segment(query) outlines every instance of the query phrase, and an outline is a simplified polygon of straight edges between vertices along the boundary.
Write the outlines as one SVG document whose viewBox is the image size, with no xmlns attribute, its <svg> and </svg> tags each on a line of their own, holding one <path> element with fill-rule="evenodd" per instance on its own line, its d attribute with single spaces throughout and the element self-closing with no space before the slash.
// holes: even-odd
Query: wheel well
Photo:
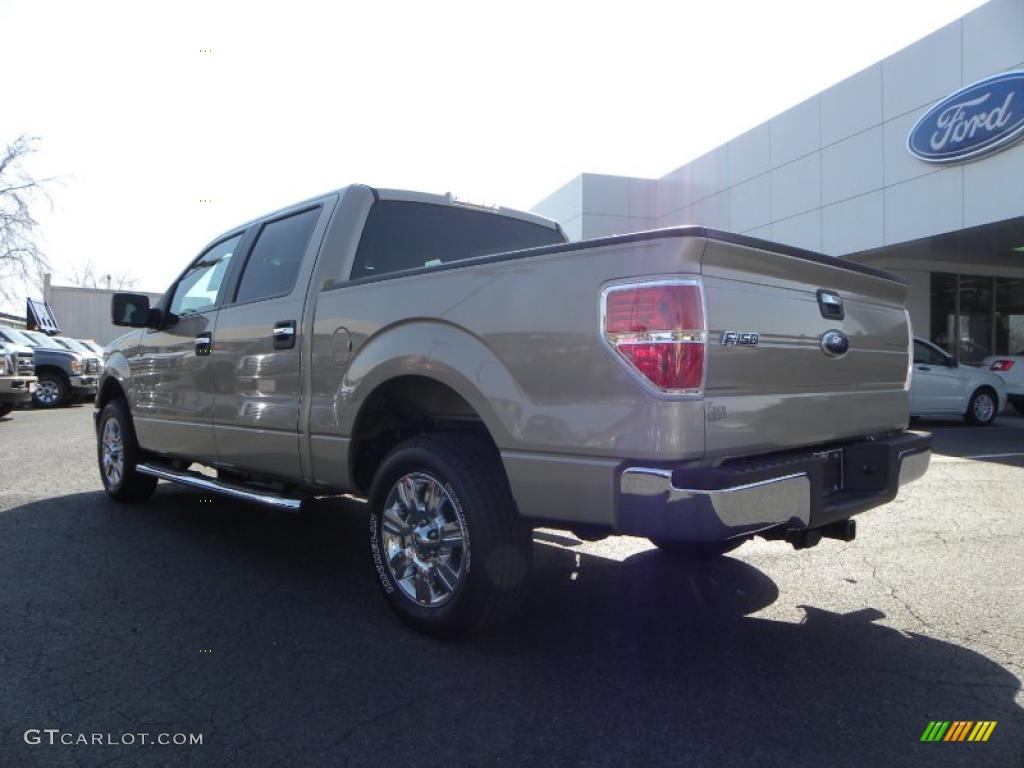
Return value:
<svg viewBox="0 0 1024 768">
<path fill-rule="evenodd" d="M 35 375 L 38 376 L 41 374 L 52 374 L 64 379 L 66 383 L 70 381 L 67 373 L 59 367 L 46 364 L 35 366 Z"/>
<path fill-rule="evenodd" d="M 995 389 L 991 386 L 987 384 L 979 385 L 972 394 L 972 398 L 979 393 L 983 391 L 988 391 L 993 397 L 996 401 L 997 407 L 999 401 L 998 394 Z"/>
<path fill-rule="evenodd" d="M 115 378 L 108 378 L 104 383 L 98 395 L 96 402 L 96 407 L 101 411 L 111 400 L 119 398 L 126 399 L 125 393 Z"/>
<path fill-rule="evenodd" d="M 368 493 L 375 473 L 382 460 L 396 445 L 416 435 L 446 431 L 472 432 L 482 437 L 497 455 L 497 446 L 479 415 L 465 399 L 452 388 L 433 379 L 420 376 L 402 376 L 390 380 L 378 386 L 365 401 L 356 420 L 350 448 L 350 475 L 355 486 L 362 493 Z"/>
</svg>

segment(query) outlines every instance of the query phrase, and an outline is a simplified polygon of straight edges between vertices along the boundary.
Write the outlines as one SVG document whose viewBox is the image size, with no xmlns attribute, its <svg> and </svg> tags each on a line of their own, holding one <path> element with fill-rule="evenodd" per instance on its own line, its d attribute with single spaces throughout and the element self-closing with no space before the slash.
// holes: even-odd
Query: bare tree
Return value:
<svg viewBox="0 0 1024 768">
<path fill-rule="evenodd" d="M 50 201 L 43 186 L 53 179 L 36 179 L 24 167 L 24 160 L 36 151 L 37 138 L 21 135 L 0 152 L 0 299 L 8 302 L 23 298 L 21 294 L 27 285 L 40 286 L 43 273 L 49 270 L 48 260 L 38 244 L 39 224 L 32 214 L 32 206 L 41 198 Z"/>
<path fill-rule="evenodd" d="M 92 261 L 88 259 L 82 267 L 71 270 L 67 279 L 74 285 L 91 288 L 123 289 L 133 287 L 137 281 L 130 273 L 122 272 L 115 273 L 98 271 Z"/>
</svg>

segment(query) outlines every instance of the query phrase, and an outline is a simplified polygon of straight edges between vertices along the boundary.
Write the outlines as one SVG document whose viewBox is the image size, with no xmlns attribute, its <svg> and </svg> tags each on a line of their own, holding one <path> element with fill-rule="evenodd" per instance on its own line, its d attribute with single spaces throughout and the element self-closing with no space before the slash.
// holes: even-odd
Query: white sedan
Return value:
<svg viewBox="0 0 1024 768">
<path fill-rule="evenodd" d="M 960 415 L 974 425 L 991 425 L 1007 401 L 1007 390 L 1003 380 L 997 374 L 975 366 L 958 364 L 953 357 L 937 346 L 922 339 L 915 338 L 910 396 L 910 411 L 912 416 L 945 416 Z"/>
<path fill-rule="evenodd" d="M 1004 382 L 1007 390 L 1009 402 L 1019 413 L 1024 414 L 1024 350 L 1020 350 L 1014 355 L 999 355 L 986 357 L 982 362 L 983 366 L 1000 377 Z"/>
</svg>

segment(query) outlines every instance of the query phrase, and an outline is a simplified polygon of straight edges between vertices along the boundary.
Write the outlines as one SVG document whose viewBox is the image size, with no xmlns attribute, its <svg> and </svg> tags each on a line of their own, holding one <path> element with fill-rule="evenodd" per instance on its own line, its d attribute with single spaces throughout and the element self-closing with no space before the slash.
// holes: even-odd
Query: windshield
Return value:
<svg viewBox="0 0 1024 768">
<path fill-rule="evenodd" d="M 70 350 L 73 351 L 90 355 L 95 354 L 86 345 L 75 339 L 66 337 L 52 337 L 53 340 L 61 344 Z"/>
<path fill-rule="evenodd" d="M 36 331 L 23 331 L 24 335 L 34 341 L 34 345 L 43 348 L 65 350 L 67 349 L 47 335 Z"/>
<path fill-rule="evenodd" d="M 16 329 L 8 327 L 4 327 L 0 329 L 0 335 L 12 343 L 32 347 L 38 346 L 37 343 L 22 332 Z"/>
</svg>

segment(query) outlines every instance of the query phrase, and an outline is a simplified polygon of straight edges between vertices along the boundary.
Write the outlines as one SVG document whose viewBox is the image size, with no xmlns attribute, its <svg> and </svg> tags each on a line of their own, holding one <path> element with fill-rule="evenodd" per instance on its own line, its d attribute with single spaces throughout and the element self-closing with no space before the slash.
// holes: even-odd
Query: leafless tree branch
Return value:
<svg viewBox="0 0 1024 768">
<path fill-rule="evenodd" d="M 24 159 L 36 152 L 37 138 L 22 134 L 0 152 L 0 300 L 9 301 L 23 298 L 20 294 L 26 285 L 39 286 L 44 273 L 50 270 L 47 258 L 38 244 L 39 224 L 32 214 L 32 207 L 41 199 L 50 202 L 44 186 L 53 179 L 36 179 L 24 168 Z"/>
<path fill-rule="evenodd" d="M 73 270 L 68 274 L 67 279 L 74 285 L 91 288 L 110 288 L 123 289 L 133 287 L 137 281 L 130 273 L 123 272 L 113 273 L 99 273 L 90 259 L 81 268 Z"/>
</svg>

